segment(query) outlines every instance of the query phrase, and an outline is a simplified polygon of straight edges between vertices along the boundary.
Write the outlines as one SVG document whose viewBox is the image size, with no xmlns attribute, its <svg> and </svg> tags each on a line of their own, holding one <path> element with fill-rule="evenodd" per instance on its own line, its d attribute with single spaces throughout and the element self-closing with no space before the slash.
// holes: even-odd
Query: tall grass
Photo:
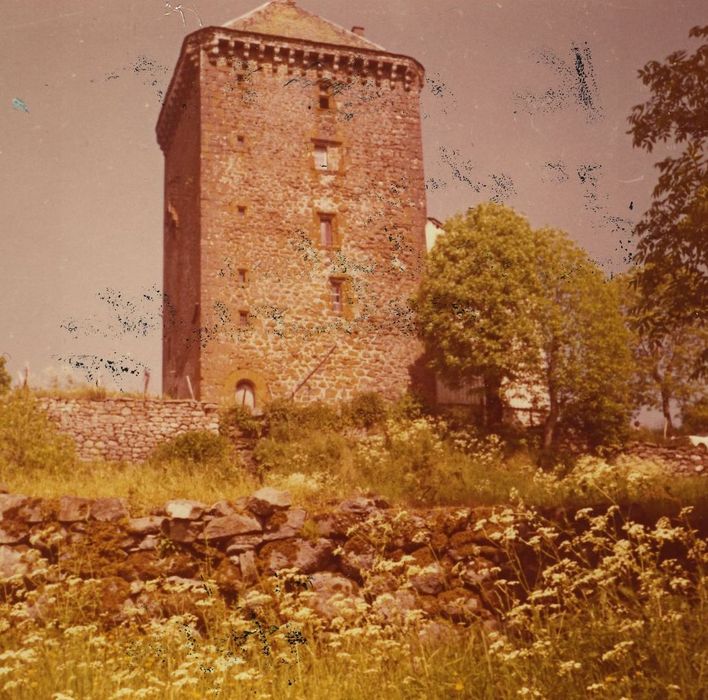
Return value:
<svg viewBox="0 0 708 700">
<path fill-rule="evenodd" d="M 227 605 L 209 580 L 209 594 L 202 596 L 198 615 L 186 613 L 163 620 L 129 622 L 109 629 L 98 624 L 88 598 L 95 582 L 69 578 L 61 584 L 40 582 L 15 604 L 0 606 L 0 698 L 18 700 L 84 698 L 324 698 L 364 700 L 370 698 L 474 698 L 509 700 L 519 698 L 631 700 L 658 698 L 696 700 L 704 697 L 706 674 L 706 547 L 686 521 L 672 523 L 664 517 L 651 528 L 620 519 L 615 508 L 597 516 L 580 512 L 580 534 L 559 529 L 531 512 L 500 511 L 478 526 L 495 535 L 508 552 L 507 576 L 498 582 L 497 624 L 457 625 L 426 620 L 422 611 L 410 611 L 391 621 L 372 604 L 340 598 L 336 603 L 339 616 L 328 626 L 310 610 L 312 595 L 297 574 L 285 574 Z M 53 604 L 60 610 L 47 627 L 34 619 L 39 600 L 45 609 Z M 531 578 L 528 562 L 529 551 L 534 553 L 538 573 Z M 517 525 L 520 516 L 526 524 L 525 536 Z M 48 570 L 45 581 L 56 580 Z"/>
</svg>

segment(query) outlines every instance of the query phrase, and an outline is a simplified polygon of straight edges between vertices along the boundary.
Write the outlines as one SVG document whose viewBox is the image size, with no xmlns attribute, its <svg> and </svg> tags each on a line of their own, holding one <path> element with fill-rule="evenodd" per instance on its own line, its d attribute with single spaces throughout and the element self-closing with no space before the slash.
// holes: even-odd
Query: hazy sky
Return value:
<svg viewBox="0 0 708 700">
<path fill-rule="evenodd" d="M 135 367 L 152 367 L 152 390 L 159 390 L 163 159 L 153 132 L 163 96 L 185 35 L 203 26 L 220 25 L 260 4 L 258 0 L 193 0 L 182 3 L 183 16 L 163 0 L 3 0 L 0 44 L 0 352 L 7 352 L 13 376 L 28 362 L 35 382 L 47 367 L 62 368 L 72 359 L 112 358 Z M 549 225 L 567 230 L 608 272 L 625 267 L 630 227 L 647 207 L 656 176 L 653 164 L 661 156 L 633 150 L 626 129 L 630 108 L 648 97 L 636 74 L 647 61 L 696 44 L 687 31 L 706 20 L 705 0 L 434 0 L 357 0 L 300 0 L 300 6 L 344 26 L 364 25 L 367 37 L 391 51 L 416 57 L 426 68 L 428 80 L 422 107 L 429 214 L 441 219 L 488 199 L 503 201 L 528 217 L 533 226 Z M 119 385 L 128 390 L 140 384 L 136 379 Z"/>
</svg>

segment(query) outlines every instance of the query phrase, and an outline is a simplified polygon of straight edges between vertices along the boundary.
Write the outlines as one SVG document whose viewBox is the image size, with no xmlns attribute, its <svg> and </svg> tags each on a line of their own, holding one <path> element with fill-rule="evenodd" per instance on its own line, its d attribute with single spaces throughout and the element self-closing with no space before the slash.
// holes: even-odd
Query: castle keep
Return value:
<svg viewBox="0 0 708 700">
<path fill-rule="evenodd" d="M 293 397 L 297 400 L 339 400 L 360 391 L 375 390 L 393 398 L 406 390 L 420 352 L 407 302 L 418 286 L 424 257 L 426 213 L 419 102 L 425 71 L 415 59 L 391 53 L 364 38 L 361 27 L 349 31 L 300 9 L 290 0 L 275 0 L 221 27 L 202 28 L 186 37 L 157 125 L 158 141 L 165 155 L 163 392 L 175 398 L 231 399 L 256 408 L 274 397 Z"/>
</svg>

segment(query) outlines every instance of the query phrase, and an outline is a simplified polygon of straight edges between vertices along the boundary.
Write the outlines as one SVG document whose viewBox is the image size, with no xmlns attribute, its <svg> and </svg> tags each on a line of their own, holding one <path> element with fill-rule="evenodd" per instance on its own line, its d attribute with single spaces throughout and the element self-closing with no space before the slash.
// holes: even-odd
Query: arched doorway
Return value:
<svg viewBox="0 0 708 700">
<path fill-rule="evenodd" d="M 252 411 L 256 408 L 256 393 L 255 386 L 250 380 L 241 380 L 236 384 L 235 395 L 236 405 L 244 407 Z"/>
</svg>

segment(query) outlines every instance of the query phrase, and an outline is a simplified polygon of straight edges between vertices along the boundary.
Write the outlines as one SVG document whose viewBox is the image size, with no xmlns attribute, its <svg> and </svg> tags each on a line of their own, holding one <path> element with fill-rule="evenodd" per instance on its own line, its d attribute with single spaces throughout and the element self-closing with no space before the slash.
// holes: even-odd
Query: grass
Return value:
<svg viewBox="0 0 708 700">
<path fill-rule="evenodd" d="M 17 602 L 0 606 L 0 697 L 9 700 L 155 698 L 325 698 L 342 699 L 465 698 L 504 700 L 522 698 L 632 700 L 660 698 L 694 700 L 704 697 L 707 622 L 705 577 L 706 547 L 686 521 L 672 522 L 665 518 L 650 528 L 617 517 L 616 508 L 597 516 L 581 513 L 581 534 L 566 533 L 531 513 L 501 512 L 490 528 L 504 522 L 506 529 L 497 533 L 513 568 L 499 584 L 498 625 L 463 626 L 425 621 L 421 612 L 410 613 L 396 621 L 387 621 L 368 603 L 355 607 L 346 599 L 339 600 L 339 619 L 327 628 L 309 609 L 307 593 L 284 584 L 298 577 L 285 575 L 227 605 L 215 589 L 202 600 L 199 616 L 187 613 L 159 621 L 126 623 L 119 627 L 102 628 L 89 601 L 95 582 L 70 578 L 60 584 L 51 566 Z M 534 551 L 542 565 L 540 575 L 527 584 L 524 569 L 513 553 L 521 545 Z M 40 604 L 45 609 L 55 606 L 53 625 L 38 624 L 30 612 Z M 533 527 L 523 536 L 513 523 L 519 514 Z"/>
<path fill-rule="evenodd" d="M 652 462 L 626 456 L 611 463 L 602 458 L 585 456 L 571 464 L 543 470 L 536 466 L 533 450 L 519 444 L 514 452 L 496 435 L 481 436 L 469 429 L 450 426 L 446 421 L 410 412 L 385 412 L 372 400 L 356 403 L 339 413 L 322 404 L 297 409 L 284 405 L 274 406 L 268 419 L 268 430 L 256 429 L 249 420 L 257 469 L 246 469 L 225 436 L 191 432 L 159 447 L 148 461 L 141 463 L 80 462 L 69 439 L 59 434 L 28 393 L 18 392 L 0 404 L 0 479 L 8 490 L 33 496 L 54 497 L 68 494 L 92 498 L 107 496 L 125 497 L 134 513 L 142 513 L 173 498 L 191 497 L 208 503 L 247 495 L 262 485 L 288 489 L 299 504 L 312 508 L 359 493 L 375 492 L 394 504 L 406 506 L 507 504 L 520 502 L 543 509 L 619 505 L 642 510 L 645 518 L 677 513 L 684 506 L 693 505 L 698 513 L 708 513 L 708 493 L 703 476 L 676 478 Z M 246 419 L 234 413 L 235 428 Z"/>
</svg>

